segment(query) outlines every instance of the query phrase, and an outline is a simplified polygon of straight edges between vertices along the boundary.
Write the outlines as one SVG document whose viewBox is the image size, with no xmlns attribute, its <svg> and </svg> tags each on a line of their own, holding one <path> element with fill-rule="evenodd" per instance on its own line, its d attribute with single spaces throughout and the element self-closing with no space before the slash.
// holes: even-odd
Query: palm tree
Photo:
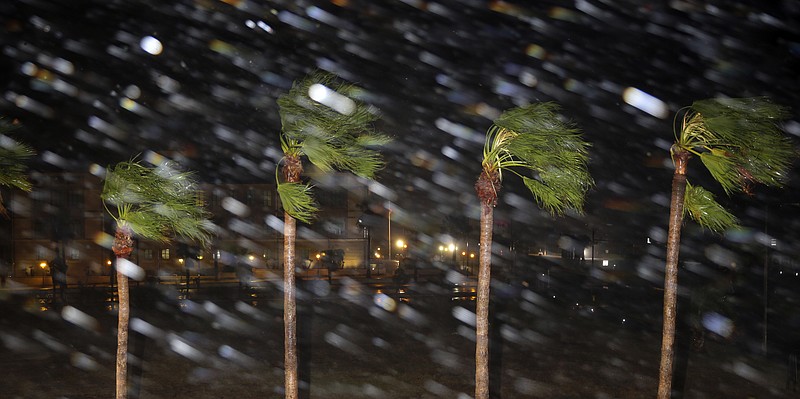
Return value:
<svg viewBox="0 0 800 399">
<path fill-rule="evenodd" d="M 0 120 L 0 186 L 5 186 L 20 189 L 24 191 L 30 191 L 32 187 L 27 176 L 25 163 L 36 153 L 28 146 L 18 142 L 5 135 L 7 133 L 17 128 L 17 126 L 7 124 Z M 2 196 L 0 193 L 0 214 L 8 218 L 7 211 L 3 202 Z"/>
<path fill-rule="evenodd" d="M 588 145 L 580 136 L 577 128 L 560 120 L 557 114 L 559 107 L 554 102 L 532 104 L 508 110 L 496 119 L 487 133 L 483 154 L 482 171 L 475 186 L 481 204 L 480 251 L 477 296 L 476 327 L 476 399 L 485 399 L 489 397 L 488 337 L 489 333 L 488 323 L 493 215 L 504 172 L 510 172 L 518 175 L 541 207 L 553 214 L 563 214 L 568 208 L 582 213 L 585 194 L 594 183 L 587 169 Z"/>
<path fill-rule="evenodd" d="M 757 98 L 709 99 L 696 101 L 689 107 L 682 108 L 675 116 L 675 141 L 670 150 L 675 169 L 673 174 L 665 269 L 662 342 L 658 394 L 658 398 L 665 399 L 671 396 L 672 371 L 674 351 L 678 266 L 681 230 L 684 214 L 688 215 L 702 226 L 716 232 L 721 232 L 737 225 L 736 218 L 715 201 L 713 194 L 701 187 L 689 184 L 686 177 L 688 160 L 693 157 L 698 157 L 711 175 L 722 187 L 727 194 L 739 192 L 749 193 L 752 183 L 762 183 L 769 186 L 782 186 L 795 153 L 792 142 L 780 132 L 779 122 L 789 116 L 787 108 L 772 103 L 766 98 Z"/>
<path fill-rule="evenodd" d="M 295 254 L 296 219 L 306 223 L 311 222 L 317 209 L 311 190 L 311 186 L 302 182 L 303 156 L 324 173 L 336 170 L 349 171 L 363 178 L 372 179 L 377 171 L 383 167 L 382 156 L 371 147 L 387 144 L 390 140 L 373 129 L 371 123 L 379 118 L 371 107 L 353 98 L 359 92 L 355 86 L 338 82 L 334 75 L 317 72 L 294 84 L 289 92 L 278 99 L 282 126 L 280 137 L 283 158 L 277 188 L 285 212 L 284 235 L 284 300 L 285 354 L 285 398 L 298 398 L 296 330 Z"/>
<path fill-rule="evenodd" d="M 116 361 L 116 399 L 123 399 L 127 397 L 127 369 L 129 302 L 128 278 L 137 274 L 138 267 L 127 261 L 133 249 L 133 236 L 164 242 L 168 242 L 175 236 L 182 236 L 204 245 L 210 238 L 211 224 L 206 218 L 207 214 L 200 205 L 199 191 L 190 173 L 178 171 L 173 163 L 165 162 L 156 167 L 145 166 L 136 161 L 127 161 L 107 170 L 103 190 L 101 196 L 108 212 L 115 221 L 116 225 L 112 249 L 116 257 L 118 300 L 118 335 Z"/>
</svg>

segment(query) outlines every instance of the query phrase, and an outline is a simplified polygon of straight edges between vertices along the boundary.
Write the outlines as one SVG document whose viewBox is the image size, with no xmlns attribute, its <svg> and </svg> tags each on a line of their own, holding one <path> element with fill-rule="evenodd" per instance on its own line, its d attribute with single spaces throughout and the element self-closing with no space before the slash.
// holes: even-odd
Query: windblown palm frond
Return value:
<svg viewBox="0 0 800 399">
<path fill-rule="evenodd" d="M 318 207 L 312 195 L 310 186 L 305 184 L 297 183 L 278 183 L 277 189 L 284 211 L 294 218 L 305 223 L 311 223 L 318 209 Z"/>
<path fill-rule="evenodd" d="M 101 198 L 107 203 L 115 207 L 116 212 L 109 212 L 119 225 L 127 226 L 139 237 L 161 241 L 168 241 L 175 235 L 186 237 L 204 244 L 209 240 L 213 226 L 207 218 L 207 214 L 200 205 L 199 190 L 194 182 L 191 173 L 178 171 L 172 164 L 166 163 L 156 168 L 150 168 L 134 161 L 118 163 L 115 168 L 108 168 Z"/>
<path fill-rule="evenodd" d="M 326 73 L 315 73 L 295 84 L 290 91 L 278 99 L 282 125 L 282 149 L 285 155 L 300 157 L 305 155 L 310 162 L 326 173 L 335 169 L 352 172 L 360 177 L 371 178 L 385 165 L 380 156 L 372 147 L 384 145 L 391 141 L 389 137 L 376 132 L 371 124 L 379 118 L 373 108 L 353 97 L 359 90 L 355 86 L 338 82 L 334 75 Z"/>
<path fill-rule="evenodd" d="M 302 167 L 300 160 L 304 157 L 323 172 L 338 170 L 352 172 L 358 176 L 370 179 L 385 165 L 379 152 L 373 148 L 391 142 L 389 137 L 375 131 L 371 124 L 379 118 L 374 109 L 353 97 L 360 91 L 353 85 L 338 82 L 335 75 L 317 72 L 294 84 L 289 92 L 278 99 L 282 124 L 281 145 L 285 156 L 283 176 L 299 177 Z M 308 223 L 312 220 L 317 207 L 311 194 L 310 186 L 297 181 L 278 181 L 278 191 L 287 213 L 299 220 Z"/>
<path fill-rule="evenodd" d="M 554 214 L 560 214 L 571 208 L 581 213 L 583 207 L 585 194 L 592 185 L 593 181 L 587 170 L 588 150 L 589 144 L 582 140 L 577 128 L 560 120 L 557 115 L 558 105 L 553 102 L 533 104 L 508 110 L 495 120 L 493 125 L 487 133 L 487 139 L 484 147 L 483 168 L 488 173 L 496 172 L 501 180 L 503 171 L 509 171 L 520 176 L 541 207 Z M 531 176 L 524 175 L 515 169 L 527 170 Z"/>
<path fill-rule="evenodd" d="M 687 183 L 684 211 L 701 226 L 718 233 L 738 226 L 737 218 L 714 200 L 714 195 L 700 186 L 695 186 Z"/>
<path fill-rule="evenodd" d="M 16 129 L 16 126 L 9 125 L 0 120 L 0 185 L 17 188 L 28 192 L 32 188 L 26 172 L 27 168 L 26 164 L 35 154 L 32 148 L 5 135 L 7 133 Z"/>
<path fill-rule="evenodd" d="M 787 171 L 796 153 L 790 139 L 783 135 L 779 123 L 790 115 L 787 108 L 773 103 L 764 97 L 750 98 L 710 99 L 697 101 L 684 111 L 676 144 L 679 148 L 698 156 L 714 178 L 720 183 L 726 193 L 747 192 L 751 184 L 759 183 L 771 186 L 782 186 L 787 178 Z"/>
</svg>

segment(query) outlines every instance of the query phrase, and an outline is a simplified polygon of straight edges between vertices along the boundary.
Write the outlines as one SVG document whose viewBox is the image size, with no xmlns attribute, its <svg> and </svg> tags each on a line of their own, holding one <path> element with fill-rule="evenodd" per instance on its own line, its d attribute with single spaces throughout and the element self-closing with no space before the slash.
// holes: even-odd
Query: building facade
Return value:
<svg viewBox="0 0 800 399">
<path fill-rule="evenodd" d="M 0 246 L 0 258 L 10 266 L 9 275 L 13 278 L 44 278 L 50 275 L 50 266 L 57 257 L 63 258 L 68 266 L 69 283 L 89 283 L 107 281 L 113 272 L 113 254 L 110 248 L 113 239 L 114 223 L 100 198 L 103 179 L 90 173 L 32 173 L 30 177 L 33 184 L 32 192 L 6 191 L 5 196 L 9 214 L 3 234 L 6 239 Z M 218 277 L 235 272 L 237 267 L 248 267 L 256 272 L 283 268 L 283 212 L 274 184 L 202 184 L 202 204 L 208 210 L 217 229 L 210 244 L 201 248 L 195 243 L 177 240 L 167 244 L 146 240 L 136 240 L 131 260 L 144 269 L 148 276 L 178 276 L 187 273 Z M 368 244 L 362 228 L 358 224 L 363 194 L 352 190 L 336 189 L 316 192 L 321 208 L 318 218 L 310 225 L 298 223 L 296 266 L 302 268 L 321 267 L 318 255 L 327 250 L 335 250 L 344 257 L 339 266 L 345 268 L 363 268 L 367 265 Z"/>
</svg>

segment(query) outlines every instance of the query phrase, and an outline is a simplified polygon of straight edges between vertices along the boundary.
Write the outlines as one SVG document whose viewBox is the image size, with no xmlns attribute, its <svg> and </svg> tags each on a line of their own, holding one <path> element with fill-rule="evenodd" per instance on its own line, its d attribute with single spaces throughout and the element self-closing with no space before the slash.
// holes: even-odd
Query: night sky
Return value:
<svg viewBox="0 0 800 399">
<path fill-rule="evenodd" d="M 477 203 L 472 186 L 480 170 L 480 153 L 486 129 L 502 110 L 535 101 L 557 101 L 563 117 L 576 123 L 592 146 L 590 170 L 598 186 L 588 193 L 586 214 L 555 219 L 538 208 L 520 183 L 507 179 L 498 209 L 498 218 L 523 222 L 520 231 L 585 234 L 592 229 L 627 239 L 658 235 L 665 228 L 672 166 L 668 154 L 675 112 L 695 100 L 713 97 L 768 96 L 794 110 L 784 129 L 794 137 L 799 136 L 800 4 L 793 1 L 441 1 L 126 1 L 74 1 L 21 0 L 0 4 L 0 114 L 24 124 L 15 137 L 37 148 L 36 170 L 87 170 L 93 164 L 105 166 L 152 150 L 174 158 L 208 182 L 271 182 L 280 157 L 277 97 L 313 69 L 327 70 L 364 89 L 361 98 L 381 110 L 378 128 L 396 139 L 386 150 L 388 165 L 378 176 L 379 186 L 373 185 L 375 206 L 394 209 L 399 223 L 426 231 L 420 220 L 444 220 L 455 215 L 477 218 Z M 764 209 L 771 205 L 781 235 L 795 230 L 798 180 L 795 176 L 786 191 L 758 189 L 753 197 L 726 199 L 719 187 L 708 185 L 741 218 L 749 240 L 765 226 Z M 694 182 L 709 183 L 698 162 L 689 176 Z"/>
</svg>

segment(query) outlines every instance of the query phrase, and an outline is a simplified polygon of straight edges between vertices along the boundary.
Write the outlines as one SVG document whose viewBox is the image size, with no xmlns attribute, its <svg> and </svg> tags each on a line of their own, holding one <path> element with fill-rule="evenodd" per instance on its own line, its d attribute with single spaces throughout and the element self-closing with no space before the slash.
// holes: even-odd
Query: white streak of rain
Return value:
<svg viewBox="0 0 800 399">
<path fill-rule="evenodd" d="M 132 318 L 130 322 L 130 329 L 139 333 L 154 340 L 159 340 L 163 339 L 165 334 L 163 330 L 139 318 Z"/>
<path fill-rule="evenodd" d="M 246 217 L 250 212 L 249 207 L 245 204 L 231 197 L 225 197 L 221 202 L 222 208 L 231 213 L 237 216 L 242 217 Z"/>
<path fill-rule="evenodd" d="M 548 384 L 538 381 L 523 377 L 519 377 L 513 382 L 513 386 L 516 391 L 522 394 L 540 397 L 546 397 L 554 393 L 553 387 Z"/>
<path fill-rule="evenodd" d="M 72 306 L 65 306 L 62 310 L 61 314 L 63 319 L 71 323 L 90 331 L 94 331 L 98 328 L 98 324 L 97 320 L 93 317 Z"/>
<path fill-rule="evenodd" d="M 71 351 L 70 347 L 60 342 L 54 337 L 38 329 L 34 330 L 32 336 L 34 340 L 38 341 L 45 346 L 50 349 L 57 352 L 63 353 L 67 353 Z"/>
<path fill-rule="evenodd" d="M 628 104 L 655 117 L 662 119 L 667 118 L 669 110 L 666 104 L 661 100 L 645 92 L 633 87 L 627 87 L 622 94 L 623 100 Z"/>
<path fill-rule="evenodd" d="M 97 362 L 90 356 L 80 352 L 73 352 L 70 356 L 70 363 L 75 367 L 87 371 L 94 371 L 100 369 L 100 364 Z"/>
<path fill-rule="evenodd" d="M 116 258 L 116 268 L 118 272 L 129 277 L 130 278 L 137 281 L 143 281 L 146 274 L 143 268 L 128 260 L 123 258 Z"/>
<path fill-rule="evenodd" d="M 351 99 L 321 84 L 312 84 L 308 90 L 308 94 L 311 99 L 320 103 L 344 115 L 348 115 L 353 113 L 356 107 L 355 102 Z"/>
<path fill-rule="evenodd" d="M 177 335 L 173 333 L 169 333 L 167 337 L 167 341 L 171 350 L 178 354 L 196 362 L 200 362 L 204 361 L 205 357 L 202 352 L 194 347 Z"/>
<path fill-rule="evenodd" d="M 253 368 L 257 366 L 258 362 L 254 359 L 228 345 L 223 345 L 218 348 L 218 353 L 220 357 L 230 360 L 239 365 L 246 368 Z"/>
<path fill-rule="evenodd" d="M 470 326 L 474 327 L 476 322 L 476 317 L 475 313 L 465 308 L 460 306 L 455 306 L 452 311 L 452 315 L 458 320 Z"/>
</svg>

